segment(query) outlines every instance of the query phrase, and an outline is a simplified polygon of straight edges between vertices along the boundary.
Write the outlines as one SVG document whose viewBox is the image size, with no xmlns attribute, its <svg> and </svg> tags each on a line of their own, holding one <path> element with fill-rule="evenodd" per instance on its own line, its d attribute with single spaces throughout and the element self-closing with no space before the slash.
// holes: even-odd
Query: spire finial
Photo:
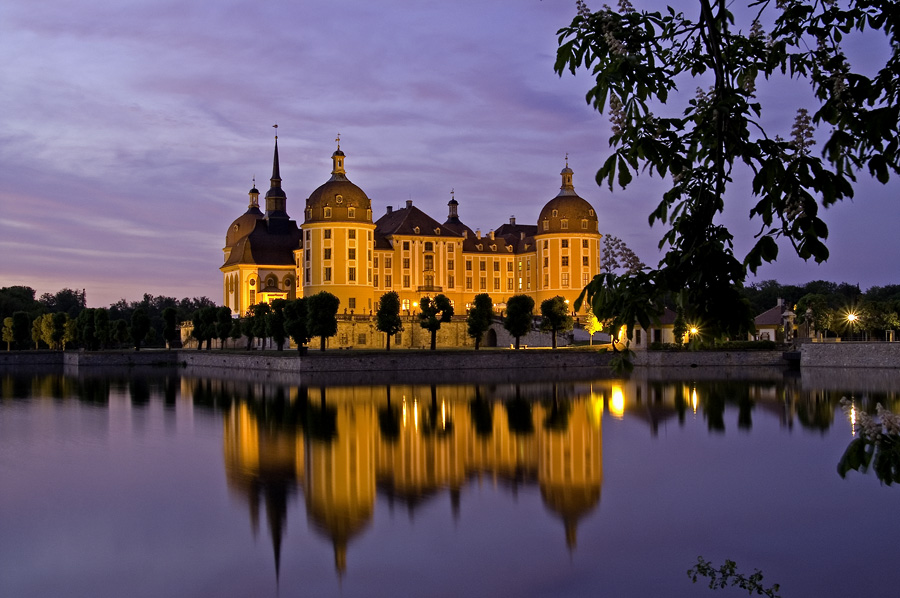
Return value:
<svg viewBox="0 0 900 598">
<path fill-rule="evenodd" d="M 451 188 L 451 200 L 454 199 L 455 199 L 454 194 L 454 188 Z"/>
<path fill-rule="evenodd" d="M 565 158 L 565 162 L 567 169 L 568 167 L 568 159 L 569 155 L 567 151 L 566 153 Z"/>
<path fill-rule="evenodd" d="M 338 133 L 335 140 L 337 144 L 337 150 L 340 150 L 340 133 Z"/>
<path fill-rule="evenodd" d="M 278 136 L 277 134 L 278 124 L 274 124 L 273 126 L 276 130 L 275 138 L 277 142 Z"/>
</svg>

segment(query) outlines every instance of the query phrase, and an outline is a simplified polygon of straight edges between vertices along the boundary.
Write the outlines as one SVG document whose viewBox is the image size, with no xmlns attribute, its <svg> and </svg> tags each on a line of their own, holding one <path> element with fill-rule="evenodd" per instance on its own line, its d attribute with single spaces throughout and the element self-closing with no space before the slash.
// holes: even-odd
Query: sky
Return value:
<svg viewBox="0 0 900 598">
<path fill-rule="evenodd" d="M 575 15 L 575 0 L 342 0 L 216 0 L 13 0 L 0 4 L 0 194 L 0 286 L 27 285 L 40 294 L 66 288 L 85 289 L 89 307 L 140 299 L 144 293 L 180 298 L 206 296 L 220 303 L 224 237 L 229 224 L 245 211 L 254 176 L 262 193 L 268 188 L 276 122 L 282 177 L 290 215 L 301 222 L 305 197 L 329 178 L 336 137 L 339 133 L 348 177 L 371 197 L 375 218 L 409 200 L 441 222 L 453 189 L 462 221 L 487 233 L 515 216 L 518 223 L 535 223 L 542 206 L 558 192 L 567 155 L 577 192 L 597 209 L 601 231 L 622 238 L 646 263 L 655 265 L 662 255 L 656 246 L 664 231 L 648 225 L 647 217 L 660 200 L 666 181 L 642 175 L 625 190 L 597 186 L 593 176 L 609 153 L 610 125 L 583 100 L 593 81 L 587 72 L 559 77 L 553 70 L 558 31 Z M 824 211 L 832 257 L 822 266 L 799 259 L 785 246 L 776 265 L 765 265 L 755 279 L 797 284 L 820 279 L 871 286 L 898 283 L 900 205 L 897 179 L 884 186 L 862 175 L 854 199 Z M 806 85 L 782 81 L 761 92 L 767 101 L 766 124 L 788 135 L 795 111 L 809 96 Z M 733 230 L 738 258 L 745 256 L 760 225 L 747 218 L 753 202 L 740 176 L 721 220 Z M 880 55 L 864 43 L 850 50 L 865 61 Z M 662 2 L 633 0 L 636 8 L 661 6 Z"/>
</svg>

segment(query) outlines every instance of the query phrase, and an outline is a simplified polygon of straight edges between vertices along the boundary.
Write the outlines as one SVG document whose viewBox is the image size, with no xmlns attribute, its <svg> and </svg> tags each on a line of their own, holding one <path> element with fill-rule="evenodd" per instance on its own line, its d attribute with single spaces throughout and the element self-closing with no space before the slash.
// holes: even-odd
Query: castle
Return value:
<svg viewBox="0 0 900 598">
<path fill-rule="evenodd" d="M 584 286 L 601 270 L 601 238 L 596 210 L 573 190 L 573 171 L 565 164 L 560 191 L 543 206 L 535 224 L 517 224 L 514 218 L 484 235 L 461 221 L 457 201 L 451 194 L 447 219 L 441 224 L 408 201 L 400 209 L 390 207 L 375 221 L 370 198 L 346 175 L 345 156 L 339 145 L 332 156 L 331 177 L 307 197 L 301 226 L 289 217 L 281 178 L 276 136 L 270 189 L 265 194 L 265 213 L 260 209 L 259 192 L 254 186 L 249 193 L 249 209 L 231 224 L 226 234 L 222 270 L 224 304 L 241 316 L 254 304 L 279 298 L 290 299 L 327 291 L 339 297 L 342 313 L 368 317 L 376 308 L 380 296 L 389 291 L 397 291 L 404 315 L 414 315 L 420 298 L 442 293 L 451 300 L 457 314 L 463 314 L 478 293 L 489 293 L 499 313 L 510 296 L 527 293 L 534 299 L 537 311 L 541 302 L 558 295 L 573 303 Z"/>
</svg>

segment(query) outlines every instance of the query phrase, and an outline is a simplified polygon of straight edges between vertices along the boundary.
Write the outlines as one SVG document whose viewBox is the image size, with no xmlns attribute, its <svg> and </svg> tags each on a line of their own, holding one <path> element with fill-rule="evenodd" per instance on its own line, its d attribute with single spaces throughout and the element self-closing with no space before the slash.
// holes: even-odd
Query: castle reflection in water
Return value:
<svg viewBox="0 0 900 598">
<path fill-rule="evenodd" d="M 560 537 L 575 550 L 578 525 L 599 506 L 603 481 L 602 418 L 626 418 L 644 423 L 652 436 L 666 425 L 679 425 L 689 418 L 702 418 L 711 433 L 752 428 L 754 412 L 770 412 L 786 429 L 798 424 L 805 429 L 825 431 L 833 425 L 837 402 L 855 387 L 858 407 L 873 412 L 877 401 L 894 410 L 900 407 L 897 379 L 881 380 L 871 373 L 849 382 L 846 373 L 829 380 L 826 373 L 817 373 L 814 382 L 775 374 L 759 381 L 733 380 L 684 381 L 634 376 L 628 380 L 479 385 L 302 386 L 261 381 L 193 377 L 180 372 L 131 372 L 115 375 L 0 374 L 0 396 L 4 401 L 33 396 L 35 401 L 73 399 L 118 410 L 123 403 L 133 410 L 162 401 L 166 409 L 188 414 L 196 409 L 213 410 L 222 416 L 225 472 L 230 491 L 247 505 L 254 533 L 258 534 L 263 511 L 273 547 L 277 570 L 288 517 L 302 497 L 310 527 L 332 544 L 338 574 L 346 570 L 348 545 L 375 519 L 377 498 L 404 506 L 412 514 L 428 501 L 447 492 L 453 518 L 459 513 L 461 492 L 466 485 L 490 483 L 513 494 L 525 487 L 538 488 L 547 511 L 562 522 Z"/>
</svg>

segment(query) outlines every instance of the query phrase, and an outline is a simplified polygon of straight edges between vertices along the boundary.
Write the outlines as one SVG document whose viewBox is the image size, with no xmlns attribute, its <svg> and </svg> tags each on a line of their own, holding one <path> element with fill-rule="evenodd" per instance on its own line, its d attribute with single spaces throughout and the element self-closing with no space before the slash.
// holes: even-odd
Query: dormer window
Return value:
<svg viewBox="0 0 900 598">
<path fill-rule="evenodd" d="M 558 211 L 559 210 L 556 209 L 552 210 L 552 217 L 558 217 Z"/>
<path fill-rule="evenodd" d="M 490 247 L 492 251 L 496 252 L 497 248 L 497 246 L 496 244 L 492 244 Z"/>
<path fill-rule="evenodd" d="M 507 245 L 506 247 L 508 252 L 512 253 L 513 249 L 512 245 Z"/>
<path fill-rule="evenodd" d="M 568 229 L 568 221 L 567 219 L 563 219 L 560 221 L 561 227 L 561 229 L 566 230 Z"/>
<path fill-rule="evenodd" d="M 332 216 L 332 211 L 331 207 L 324 207 L 324 218 L 331 218 Z"/>
<path fill-rule="evenodd" d="M 548 231 L 549 229 L 549 222 L 548 220 L 544 220 L 542 224 L 543 224 L 543 229 L 544 231 Z"/>
<path fill-rule="evenodd" d="M 435 235 L 438 235 L 438 237 L 441 233 L 441 229 L 439 228 L 435 228 L 434 231 Z"/>
<path fill-rule="evenodd" d="M 413 230 L 416 235 L 420 234 L 420 229 L 417 225 Z"/>
<path fill-rule="evenodd" d="M 366 218 L 369 222 L 372 218 L 372 211 L 371 209 L 367 209 L 366 214 Z"/>
<path fill-rule="evenodd" d="M 339 194 L 335 196 L 335 202 L 339 205 L 343 203 L 343 200 L 342 195 Z"/>
<path fill-rule="evenodd" d="M 478 251 L 482 251 L 483 249 L 483 244 L 477 244 L 476 246 Z"/>
<path fill-rule="evenodd" d="M 581 223 L 581 227 L 583 230 L 587 230 L 588 228 L 588 220 L 586 219 L 582 219 Z"/>
<path fill-rule="evenodd" d="M 351 207 L 349 207 L 348 210 L 348 218 L 355 218 L 355 208 Z"/>
</svg>

